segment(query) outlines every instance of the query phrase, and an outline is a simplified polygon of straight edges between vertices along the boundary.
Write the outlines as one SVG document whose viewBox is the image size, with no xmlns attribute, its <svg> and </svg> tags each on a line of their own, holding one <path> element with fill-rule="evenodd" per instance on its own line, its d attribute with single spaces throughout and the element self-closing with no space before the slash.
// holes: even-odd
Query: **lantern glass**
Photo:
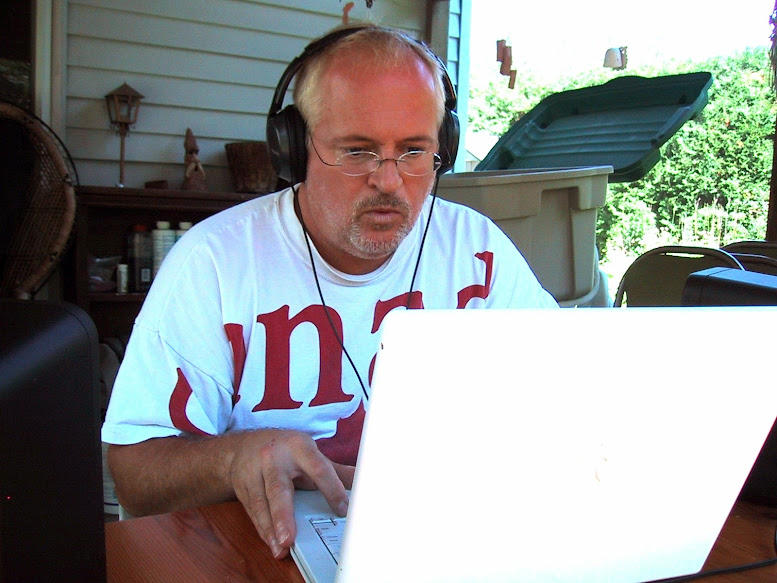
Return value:
<svg viewBox="0 0 777 583">
<path fill-rule="evenodd" d="M 125 84 L 105 96 L 110 118 L 112 124 L 117 125 L 133 125 L 137 120 L 140 104 L 140 100 L 144 96 Z"/>
</svg>

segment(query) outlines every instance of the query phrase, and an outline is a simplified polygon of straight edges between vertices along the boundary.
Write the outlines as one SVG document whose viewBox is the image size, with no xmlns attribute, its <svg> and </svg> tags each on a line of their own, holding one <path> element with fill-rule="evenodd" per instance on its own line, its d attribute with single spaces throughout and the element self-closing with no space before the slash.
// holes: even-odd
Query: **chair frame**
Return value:
<svg viewBox="0 0 777 583">
<path fill-rule="evenodd" d="M 723 250 L 733 254 L 739 253 L 766 256 L 777 260 L 777 241 L 755 240 L 743 240 L 730 243 L 722 247 Z"/>
<path fill-rule="evenodd" d="M 755 272 L 773 275 L 777 275 L 777 258 L 772 257 L 765 255 L 747 253 L 731 252 L 731 255 L 735 257 L 742 265 L 745 270 Z"/>
<path fill-rule="evenodd" d="M 671 245 L 658 247 L 647 251 L 635 259 L 624 274 L 619 284 L 613 304 L 613 307 L 622 307 L 624 295 L 627 295 L 628 279 L 629 274 L 634 268 L 638 267 L 639 263 L 646 258 L 659 255 L 686 255 L 701 256 L 717 260 L 722 266 L 740 269 L 744 269 L 743 265 L 730 253 L 722 249 L 692 246 Z"/>
</svg>

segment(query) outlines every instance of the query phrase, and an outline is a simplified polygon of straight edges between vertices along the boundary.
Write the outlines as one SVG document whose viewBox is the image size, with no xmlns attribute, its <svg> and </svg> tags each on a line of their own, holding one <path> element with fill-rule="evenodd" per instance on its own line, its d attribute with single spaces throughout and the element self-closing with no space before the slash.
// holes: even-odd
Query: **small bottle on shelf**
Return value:
<svg viewBox="0 0 777 583">
<path fill-rule="evenodd" d="M 178 228 L 175 233 L 175 238 L 176 242 L 192 227 L 192 223 L 187 221 L 179 222 Z"/>
<path fill-rule="evenodd" d="M 123 294 L 129 292 L 129 282 L 128 284 L 129 272 L 128 265 L 123 263 L 117 265 L 117 272 L 116 277 L 117 281 L 117 285 L 116 292 Z"/>
<path fill-rule="evenodd" d="M 175 232 L 171 227 L 170 222 L 166 221 L 157 221 L 156 228 L 152 231 L 153 249 L 153 276 L 155 277 L 158 272 L 165 257 L 175 242 Z"/>
<path fill-rule="evenodd" d="M 134 226 L 128 238 L 127 251 L 127 255 L 130 275 L 129 282 L 129 289 L 133 292 L 146 292 L 150 288 L 152 277 L 153 261 L 151 235 L 145 225 L 140 224 Z"/>
</svg>

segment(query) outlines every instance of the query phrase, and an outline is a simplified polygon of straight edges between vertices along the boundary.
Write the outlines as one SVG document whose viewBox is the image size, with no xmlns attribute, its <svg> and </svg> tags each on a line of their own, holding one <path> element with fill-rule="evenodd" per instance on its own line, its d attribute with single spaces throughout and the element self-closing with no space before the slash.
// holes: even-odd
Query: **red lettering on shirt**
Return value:
<svg viewBox="0 0 777 583">
<path fill-rule="evenodd" d="M 359 446 L 365 415 L 364 404 L 360 402 L 359 406 L 353 414 L 346 418 L 342 418 L 338 421 L 335 434 L 329 438 L 323 438 L 316 441 L 319 450 L 329 459 L 333 462 L 352 466 L 356 464 Z"/>
<path fill-rule="evenodd" d="M 376 304 L 375 308 L 372 328 L 371 333 L 376 333 L 380 327 L 386 315 L 392 310 L 398 307 L 406 307 L 409 309 L 423 309 L 423 294 L 419 291 L 413 291 L 413 292 L 402 294 L 386 301 L 379 300 Z M 377 353 L 372 359 L 369 366 L 368 377 L 369 384 L 372 384 L 372 379 Z M 408 297 L 410 300 L 408 304 Z"/>
<path fill-rule="evenodd" d="M 233 357 L 233 376 L 234 374 L 232 403 L 234 407 L 240 399 L 239 390 L 246 359 L 246 348 L 243 336 L 243 326 L 235 323 L 227 323 L 224 326 L 227 337 L 232 349 Z"/>
<path fill-rule="evenodd" d="M 170 399 L 169 406 L 169 412 L 173 425 L 180 430 L 189 433 L 201 435 L 210 435 L 197 427 L 190 421 L 186 412 L 186 407 L 192 392 L 191 387 L 182 370 L 177 368 L 178 379 Z"/>
<path fill-rule="evenodd" d="M 476 284 L 466 287 L 458 292 L 458 296 L 457 309 L 463 309 L 472 298 L 487 298 L 490 292 L 491 279 L 492 275 L 493 257 L 493 252 L 485 251 L 484 252 L 475 254 L 475 257 L 481 260 L 485 263 L 485 285 Z"/>
<path fill-rule="evenodd" d="M 265 326 L 266 332 L 265 379 L 263 400 L 253 408 L 254 412 L 262 410 L 293 409 L 301 407 L 302 403 L 291 398 L 289 385 L 290 371 L 290 341 L 293 330 L 299 325 L 306 322 L 314 325 L 318 332 L 319 342 L 319 377 L 316 395 L 311 402 L 310 406 L 350 401 L 353 397 L 344 393 L 342 389 L 342 348 L 334 337 L 332 326 L 345 343 L 341 318 L 334 309 L 318 305 L 311 305 L 301 311 L 293 318 L 289 318 L 289 306 L 285 305 L 273 312 L 257 316 L 257 321 Z"/>
<path fill-rule="evenodd" d="M 270 313 L 257 315 L 256 321 L 264 326 L 266 331 L 265 375 L 264 392 L 261 402 L 253 408 L 253 412 L 270 410 L 299 409 L 303 403 L 292 399 L 290 392 L 290 369 L 291 335 L 298 325 L 305 323 L 312 324 L 318 332 L 319 358 L 318 385 L 310 406 L 350 402 L 354 396 L 345 394 L 342 388 L 342 363 L 343 349 L 334 334 L 334 330 L 344 343 L 342 319 L 334 309 L 320 305 L 310 305 L 291 318 L 288 304 Z M 364 406 L 361 402 L 356 411 L 348 417 L 338 420 L 335 434 L 331 437 L 317 440 L 318 447 L 328 458 L 337 463 L 355 465 L 365 414 Z M 169 402 L 169 414 L 174 426 L 184 432 L 201 435 L 210 435 L 193 424 L 185 410 L 193 391 L 182 370 L 177 368 L 177 381 Z M 241 324 L 228 323 L 223 326 L 232 351 L 234 377 L 232 403 L 234 407 L 240 399 L 239 390 L 246 363 L 247 349 Z M 412 291 L 375 304 L 371 333 L 377 333 L 386 315 L 395 308 L 424 309 L 423 295 L 421 291 Z M 484 282 L 462 288 L 457 295 L 457 308 L 464 308 L 472 298 L 487 298 L 490 293 L 493 264 L 493 252 L 486 251 L 473 255 L 485 264 Z M 371 385 L 375 361 L 374 356 L 369 366 L 368 381 Z"/>
<path fill-rule="evenodd" d="M 405 293 L 385 301 L 380 300 L 376 303 L 372 328 L 371 333 L 377 332 L 385 316 L 394 308 L 407 306 L 411 309 L 423 309 L 423 296 L 421 291 L 414 291 L 410 293 Z M 408 295 L 411 300 L 408 305 Z"/>
</svg>

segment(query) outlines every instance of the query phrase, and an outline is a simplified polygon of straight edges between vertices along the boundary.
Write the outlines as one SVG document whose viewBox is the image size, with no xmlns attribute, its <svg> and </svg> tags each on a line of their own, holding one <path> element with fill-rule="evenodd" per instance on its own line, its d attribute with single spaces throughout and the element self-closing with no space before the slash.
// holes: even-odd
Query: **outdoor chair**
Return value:
<svg viewBox="0 0 777 583">
<path fill-rule="evenodd" d="M 740 253 L 758 255 L 769 257 L 777 260 L 777 242 L 773 241 L 757 240 L 745 240 L 731 243 L 722 247 L 722 249 L 730 253 Z"/>
<path fill-rule="evenodd" d="M 65 147 L 53 131 L 40 119 L 9 103 L 0 102 L 0 228 L 0 297 L 27 299 L 34 296 L 47 280 L 62 257 L 74 227 L 76 209 L 75 188 L 78 182 L 74 165 Z"/>
<path fill-rule="evenodd" d="M 692 273 L 713 267 L 725 267 L 744 269 L 742 264 L 731 254 L 721 249 L 691 246 L 663 246 L 648 251 L 641 255 L 628 267 L 621 280 L 614 302 L 614 307 L 655 306 L 682 306 L 682 294 L 688 276 Z"/>
<path fill-rule="evenodd" d="M 772 257 L 764 255 L 747 253 L 731 252 L 731 255 L 735 257 L 742 265 L 745 270 L 772 275 L 777 275 L 777 257 Z"/>
</svg>

